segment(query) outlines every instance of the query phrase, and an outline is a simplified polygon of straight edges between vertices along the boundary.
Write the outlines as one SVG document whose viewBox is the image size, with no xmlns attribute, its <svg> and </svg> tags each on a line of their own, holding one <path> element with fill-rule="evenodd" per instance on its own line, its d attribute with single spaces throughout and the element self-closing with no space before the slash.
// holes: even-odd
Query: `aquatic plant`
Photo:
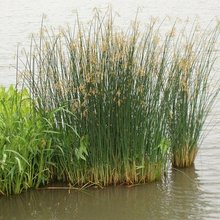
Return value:
<svg viewBox="0 0 220 220">
<path fill-rule="evenodd" d="M 47 184 L 51 176 L 49 169 L 51 165 L 51 157 L 53 151 L 51 147 L 51 139 L 49 139 L 46 131 L 45 124 L 37 115 L 33 114 L 32 101 L 31 103 L 30 97 L 26 89 L 22 89 L 21 91 L 18 91 L 12 86 L 7 89 L 0 87 L 0 194 L 6 194 L 19 193 L 22 191 L 32 187 L 37 187 L 41 184 Z"/>
<path fill-rule="evenodd" d="M 196 24 L 194 25 L 189 33 L 182 34 L 175 52 L 176 56 L 173 61 L 175 64 L 173 71 L 175 72 L 172 101 L 170 114 L 168 116 L 169 138 L 171 142 L 172 154 L 172 162 L 175 167 L 187 167 L 193 164 L 201 142 L 202 140 L 202 133 L 205 121 L 219 92 L 219 84 L 218 80 L 215 82 L 212 74 L 213 66 L 217 57 L 215 48 L 219 34 L 218 26 L 211 30 L 209 28 L 204 31 L 198 33 Z"/>
<path fill-rule="evenodd" d="M 23 77 L 33 99 L 37 101 L 36 108 L 44 118 L 46 112 L 54 111 L 53 120 L 55 128 L 65 131 L 66 137 L 62 141 L 62 150 L 65 160 L 57 165 L 57 169 L 64 172 L 57 172 L 57 178 L 64 181 L 68 181 L 73 184 L 82 185 L 89 183 L 104 185 L 124 183 L 131 184 L 152 181 L 160 179 L 166 169 L 169 142 L 167 138 L 166 123 L 166 115 L 169 107 L 171 79 L 170 62 L 171 53 L 170 46 L 172 39 L 170 34 L 166 35 L 164 42 L 159 42 L 159 31 L 155 21 L 152 21 L 143 33 L 140 32 L 136 20 L 127 31 L 119 31 L 114 28 L 114 19 L 111 14 L 105 18 L 96 13 L 89 26 L 85 27 L 78 21 L 74 29 L 62 30 L 59 34 L 52 33 L 45 28 L 41 28 L 40 44 L 33 37 L 31 52 L 27 57 L 27 65 Z M 75 142 L 70 144 L 68 135 L 73 135 Z M 63 111 L 56 112 L 53 110 L 62 107 Z"/>
<path fill-rule="evenodd" d="M 216 56 L 215 51 L 215 45 L 218 35 L 218 27 L 210 32 L 206 29 L 205 33 L 197 32 L 195 25 L 189 33 L 181 32 L 175 36 L 175 24 L 167 34 L 161 34 L 159 25 L 154 19 L 144 28 L 140 28 L 137 18 L 127 30 L 117 29 L 114 24 L 114 17 L 111 12 L 105 16 L 95 13 L 93 18 L 89 24 L 85 26 L 78 19 L 73 29 L 69 28 L 58 31 L 45 28 L 42 23 L 39 37 L 32 37 L 29 52 L 24 50 L 25 60 L 21 60 L 23 67 L 19 64 L 17 79 L 21 79 L 22 89 L 11 87 L 7 90 L 0 87 L 0 193 L 7 194 L 18 193 L 26 189 L 57 181 L 74 186 L 86 187 L 92 185 L 103 186 L 121 184 L 132 184 L 150 182 L 160 179 L 167 170 L 167 165 L 171 159 L 174 166 L 179 167 L 189 166 L 193 163 L 197 153 L 205 120 L 219 91 L 219 86 L 213 85 L 211 74 Z"/>
</svg>

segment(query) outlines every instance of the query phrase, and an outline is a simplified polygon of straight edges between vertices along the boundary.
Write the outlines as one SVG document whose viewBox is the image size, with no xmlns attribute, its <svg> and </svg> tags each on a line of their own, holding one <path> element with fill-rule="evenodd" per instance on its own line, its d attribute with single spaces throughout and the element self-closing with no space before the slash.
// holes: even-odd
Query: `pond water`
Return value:
<svg viewBox="0 0 220 220">
<path fill-rule="evenodd" d="M 97 220 L 106 219 L 136 220 L 149 219 L 220 219 L 220 103 L 220 98 L 219 96 L 217 102 L 210 116 L 212 120 L 206 127 L 206 135 L 202 144 L 198 155 L 194 167 L 182 170 L 170 169 L 168 175 L 163 181 L 134 187 L 110 187 L 103 189 L 91 189 L 83 191 L 51 190 L 30 191 L 17 196 L 4 197 L 0 197 L 0 220 L 4 219 L 79 219 Z M 76 9 L 84 22 L 91 19 L 92 9 L 97 7 L 105 10 L 109 5 L 120 14 L 119 21 L 119 26 L 127 25 L 134 16 L 138 7 L 142 8 L 138 17 L 143 21 L 147 20 L 151 16 L 163 18 L 168 15 L 173 21 L 178 17 L 184 20 L 198 18 L 202 26 L 207 26 L 211 20 L 215 20 L 220 14 L 220 4 L 218 0 L 156 0 L 114 0 L 110 1 L 100 0 L 84 0 L 80 1 L 60 0 L 53 1 L 51 0 L 15 0 L 0 0 L 0 85 L 8 86 L 15 81 L 15 60 L 16 48 L 18 44 L 25 48 L 28 44 L 30 34 L 39 30 L 41 19 L 43 13 L 47 15 L 46 23 L 57 27 L 64 25 L 73 23 L 75 16 Z M 220 74 L 220 61 L 218 61 L 216 67 L 217 74 Z"/>
</svg>

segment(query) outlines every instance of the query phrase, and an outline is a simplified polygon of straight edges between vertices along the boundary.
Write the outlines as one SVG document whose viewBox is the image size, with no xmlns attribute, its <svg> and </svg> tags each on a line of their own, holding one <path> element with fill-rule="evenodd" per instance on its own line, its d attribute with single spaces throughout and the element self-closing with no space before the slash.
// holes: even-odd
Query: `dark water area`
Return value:
<svg viewBox="0 0 220 220">
<path fill-rule="evenodd" d="M 220 214 L 219 204 L 213 204 L 214 195 L 204 188 L 202 182 L 199 177 L 198 170 L 194 167 L 181 170 L 170 170 L 167 177 L 161 182 L 153 183 L 130 187 L 123 186 L 113 187 L 109 187 L 102 189 L 90 189 L 78 191 L 76 190 L 34 190 L 18 195 L 7 197 L 2 197 L 0 200 L 1 213 L 0 214 L 0 219 L 63 219 L 76 219 L 80 220 L 89 219 L 93 220 L 98 219 L 108 220 L 113 219 L 129 220 L 142 219 L 156 219 L 160 220 L 171 219 L 207 219 L 218 218 Z M 215 196 L 216 202 L 218 201 L 216 194 Z"/>
<path fill-rule="evenodd" d="M 0 197 L 0 220 L 18 220 L 35 219 L 44 220 L 50 219 L 105 220 L 112 220 L 116 219 L 123 220 L 139 220 L 152 219 L 159 220 L 216 219 L 220 219 L 220 97 L 219 97 L 209 117 L 204 130 L 204 138 L 197 156 L 194 167 L 179 170 L 170 168 L 168 174 L 162 181 L 133 187 L 120 186 L 116 187 L 109 187 L 102 189 L 87 189 L 82 191 L 72 190 L 33 190 L 17 195 L 6 197 Z M 85 21 L 90 19 L 93 7 L 106 8 L 109 4 L 120 14 L 119 25 L 124 26 L 135 14 L 138 6 L 141 8 L 140 15 L 142 21 L 146 20 L 151 16 L 163 18 L 169 15 L 171 20 L 175 20 L 177 16 L 182 20 L 198 18 L 202 26 L 207 26 L 211 20 L 215 20 L 217 16 L 220 16 L 220 4 L 218 0 L 207 1 L 199 0 L 187 0 L 183 1 L 171 0 L 160 0 L 156 1 L 150 0 L 127 1 L 121 0 L 106 1 L 96 0 L 76 1 L 60 0 L 55 1 L 49 0 L 45 1 L 21 0 L 14 1 L 10 0 L 6 1 L 0 0 L 0 6 L 1 10 L 0 19 L 0 85 L 7 86 L 15 82 L 15 59 L 16 47 L 19 42 L 21 46 L 27 46 L 30 33 L 39 31 L 42 13 L 46 13 L 47 17 L 46 24 L 58 27 L 67 23 L 73 23 L 74 11 L 78 10 L 81 19 Z M 218 58 L 215 69 L 217 78 L 220 78 L 220 60 Z M 220 43 L 217 49 L 220 52 Z"/>
</svg>

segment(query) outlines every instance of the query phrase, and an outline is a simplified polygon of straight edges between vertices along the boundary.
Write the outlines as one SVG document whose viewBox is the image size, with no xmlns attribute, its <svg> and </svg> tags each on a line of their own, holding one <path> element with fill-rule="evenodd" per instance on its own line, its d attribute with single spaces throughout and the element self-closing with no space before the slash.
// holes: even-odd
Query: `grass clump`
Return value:
<svg viewBox="0 0 220 220">
<path fill-rule="evenodd" d="M 195 26 L 189 33 L 181 33 L 175 36 L 175 24 L 169 33 L 160 35 L 160 25 L 155 21 L 151 21 L 142 31 L 136 19 L 127 30 L 119 30 L 114 25 L 114 18 L 111 13 L 103 17 L 97 12 L 87 27 L 82 25 L 78 19 L 73 29 L 67 28 L 58 32 L 46 29 L 42 26 L 39 39 L 32 37 L 29 53 L 25 52 L 26 56 L 24 67 L 21 71 L 22 86 L 26 88 L 19 91 L 12 87 L 8 90 L 0 89 L 0 165 L 0 192 L 8 194 L 21 192 L 22 190 L 56 181 L 84 187 L 93 184 L 100 186 L 143 183 L 159 180 L 167 170 L 167 165 L 171 157 L 173 165 L 177 167 L 184 167 L 189 166 L 193 163 L 197 153 L 202 130 L 205 120 L 219 90 L 219 86 L 210 89 L 212 85 L 210 78 L 216 56 L 214 50 L 218 35 L 217 28 L 212 31 L 197 34 Z"/>
<path fill-rule="evenodd" d="M 199 146 L 201 140 L 204 123 L 219 92 L 219 86 L 218 81 L 215 82 L 212 74 L 213 66 L 217 57 L 215 48 L 219 34 L 218 26 L 212 30 L 206 30 L 202 33 L 197 33 L 197 27 L 194 25 L 191 31 L 180 39 L 183 43 L 179 44 L 184 46 L 176 48 L 176 56 L 173 62 L 175 63 L 174 74 L 173 94 L 171 108 L 168 125 L 170 141 L 171 141 L 172 155 L 172 162 L 175 167 L 186 167 L 191 166 L 194 162 Z"/>
<path fill-rule="evenodd" d="M 41 184 L 47 184 L 51 176 L 49 169 L 51 165 L 51 159 L 53 150 L 51 147 L 51 141 L 45 134 L 45 125 L 39 116 L 33 114 L 33 110 L 28 91 L 24 89 L 18 92 L 12 85 L 8 90 L 0 86 L 0 193 L 5 194 L 19 193 L 23 190 L 33 187 L 37 187 Z"/>
<path fill-rule="evenodd" d="M 30 90 L 31 94 L 37 101 L 37 110 L 43 114 L 48 111 L 53 111 L 61 106 L 66 110 L 53 114 L 54 126 L 69 134 L 77 132 L 79 136 L 76 144 L 71 145 L 64 143 L 62 150 L 68 153 L 72 152 L 73 156 L 68 158 L 65 164 L 63 175 L 60 179 L 79 185 L 83 185 L 89 182 L 102 185 L 117 184 L 123 183 L 130 184 L 153 181 L 161 178 L 166 168 L 169 145 L 166 128 L 166 115 L 169 107 L 171 75 L 170 53 L 171 36 L 167 35 L 164 42 L 159 43 L 158 29 L 155 22 L 151 22 L 144 33 L 140 33 L 137 21 L 126 31 L 117 31 L 114 27 L 112 17 L 101 17 L 96 14 L 87 29 L 78 22 L 73 30 L 64 30 L 60 33 L 51 37 L 51 32 L 44 30 L 40 37 L 40 45 L 33 39 L 33 49 L 30 60 L 27 56 L 27 65 L 24 77 L 26 85 Z"/>
<path fill-rule="evenodd" d="M 73 166 L 73 154 L 76 159 L 74 152 L 69 151 L 76 138 L 80 139 L 75 131 L 70 134 L 66 131 L 59 128 L 54 125 L 53 116 L 55 114 L 61 114 L 60 112 L 64 111 L 63 107 L 58 108 L 53 111 L 44 112 L 44 116 L 40 111 L 36 110 L 36 104 L 34 100 L 27 89 L 18 89 L 13 86 L 7 89 L 0 86 L 0 194 L 16 194 L 21 192 L 30 188 L 36 188 L 53 182 L 57 180 L 65 181 L 68 173 L 63 171 L 68 165 L 68 163 L 71 159 L 71 166 Z"/>
</svg>

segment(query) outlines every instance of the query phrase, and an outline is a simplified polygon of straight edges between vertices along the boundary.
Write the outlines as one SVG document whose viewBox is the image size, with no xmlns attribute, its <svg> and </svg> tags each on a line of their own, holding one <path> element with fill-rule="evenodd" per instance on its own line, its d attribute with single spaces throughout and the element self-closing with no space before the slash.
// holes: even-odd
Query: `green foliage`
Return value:
<svg viewBox="0 0 220 220">
<path fill-rule="evenodd" d="M 163 140 L 167 139 L 166 122 L 166 115 L 169 110 L 172 74 L 169 74 L 172 68 L 170 64 L 172 55 L 172 36 L 167 34 L 163 43 L 158 41 L 159 35 L 158 27 L 153 20 L 142 34 L 140 33 L 137 20 L 127 32 L 118 31 L 114 28 L 112 16 L 101 17 L 97 12 L 88 27 L 84 27 L 79 21 L 74 30 L 64 30 L 60 33 L 50 38 L 51 34 L 47 29 L 42 28 L 39 45 L 32 38 L 33 54 L 27 55 L 28 64 L 25 68 L 23 77 L 27 87 L 36 101 L 36 108 L 44 118 L 47 112 L 53 112 L 53 122 L 54 128 L 67 133 L 58 140 L 64 159 L 59 164 L 57 168 L 63 170 L 62 175 L 57 174 L 61 180 L 69 181 L 74 184 L 82 185 L 91 182 L 104 185 L 123 183 L 135 183 L 153 181 L 160 178 L 166 168 L 168 148 Z M 54 111 L 62 106 L 66 107 L 61 111 Z M 58 156 L 57 160 L 63 157 Z M 68 137 L 73 134 L 73 138 Z"/>
<path fill-rule="evenodd" d="M 202 33 L 198 34 L 196 25 L 194 26 L 191 31 L 179 40 L 186 42 L 185 47 L 177 46 L 174 53 L 178 54 L 173 61 L 175 63 L 174 70 L 175 74 L 173 79 L 175 83 L 171 89 L 173 94 L 171 100 L 171 110 L 168 116 L 168 123 L 169 137 L 171 144 L 173 155 L 172 161 L 174 166 L 181 167 L 187 167 L 192 165 L 195 159 L 199 146 L 199 142 L 201 141 L 203 126 L 209 112 L 219 92 L 220 87 L 219 82 L 215 83 L 212 73 L 213 68 L 216 58 L 216 52 L 215 48 L 219 34 L 219 28 L 218 26 L 212 30 L 206 30 Z"/>
<path fill-rule="evenodd" d="M 87 150 L 89 141 L 88 143 L 88 136 L 82 136 L 80 140 L 80 144 L 79 148 L 75 148 L 75 154 L 78 160 L 80 160 L 81 159 L 86 161 L 86 157 L 84 156 L 88 156 L 88 152 Z"/>
<path fill-rule="evenodd" d="M 33 114 L 32 102 L 26 89 L 18 91 L 12 86 L 8 89 L 0 87 L 0 166 L 0 192 L 8 194 L 15 193 L 19 193 L 23 190 L 33 187 L 37 187 L 41 184 L 45 184 L 49 181 L 50 175 L 49 167 L 51 166 L 51 156 L 53 151 L 51 148 L 51 141 L 45 133 L 45 126 L 43 121 L 38 116 Z"/>
<path fill-rule="evenodd" d="M 160 30 L 160 25 L 153 20 L 141 31 L 137 21 L 133 22 L 126 32 L 115 28 L 112 14 L 103 17 L 96 13 L 88 26 L 84 26 L 78 21 L 73 30 L 69 29 L 63 30 L 59 33 L 50 32 L 42 26 L 39 39 L 31 38 L 30 54 L 26 53 L 25 69 L 20 70 L 22 77 L 22 84 L 27 88 L 18 91 L 13 86 L 7 90 L 0 87 L 0 192 L 8 194 L 20 192 L 31 187 L 37 187 L 55 180 L 83 187 L 89 184 L 107 185 L 144 183 L 160 179 L 167 170 L 167 165 L 171 154 L 173 166 L 188 166 L 194 161 L 198 148 L 202 130 L 205 120 L 219 90 L 219 86 L 211 90 L 210 76 L 216 56 L 214 50 L 218 35 L 217 28 L 210 32 L 198 33 L 195 26 L 188 35 L 184 30 L 175 37 L 175 24 L 169 33 L 161 35 Z"/>
</svg>

